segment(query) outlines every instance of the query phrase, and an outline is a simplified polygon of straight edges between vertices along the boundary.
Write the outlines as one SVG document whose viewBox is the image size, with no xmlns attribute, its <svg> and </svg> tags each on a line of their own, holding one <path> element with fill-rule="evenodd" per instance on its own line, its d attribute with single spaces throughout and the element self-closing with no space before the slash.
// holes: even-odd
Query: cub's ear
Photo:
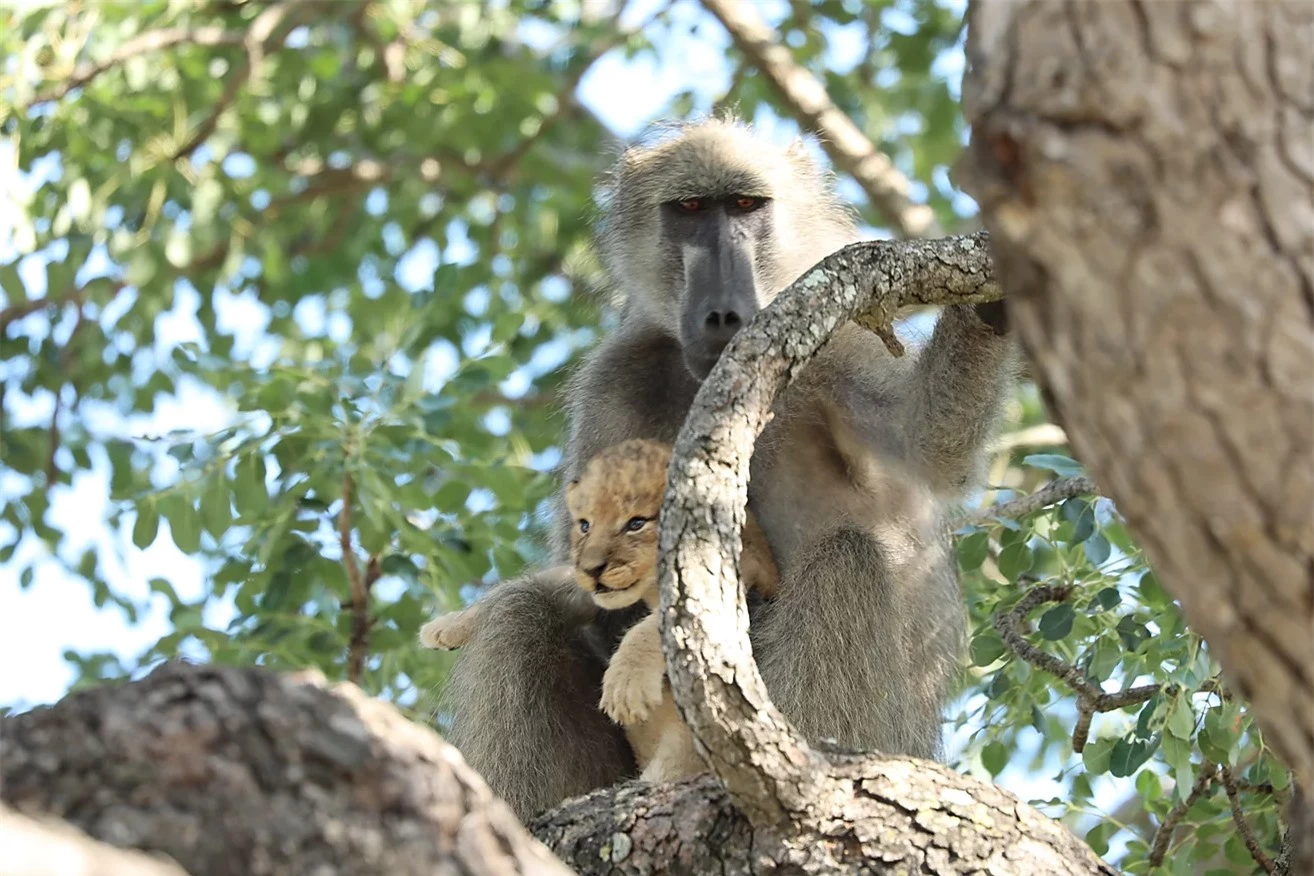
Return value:
<svg viewBox="0 0 1314 876">
<path fill-rule="evenodd" d="M 567 483 L 565 490 L 565 501 L 569 510 L 574 504 L 574 497 L 576 496 L 580 482 L 578 478 Z"/>
</svg>

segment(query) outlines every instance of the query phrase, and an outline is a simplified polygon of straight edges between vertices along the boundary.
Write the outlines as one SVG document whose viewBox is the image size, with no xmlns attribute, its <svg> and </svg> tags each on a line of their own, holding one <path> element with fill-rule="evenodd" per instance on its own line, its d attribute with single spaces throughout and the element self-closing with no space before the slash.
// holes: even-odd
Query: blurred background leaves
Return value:
<svg viewBox="0 0 1314 876">
<path fill-rule="evenodd" d="M 544 558 L 543 530 L 561 434 L 560 389 L 572 359 L 614 321 L 613 298 L 588 247 L 597 178 L 623 143 L 651 121 L 733 107 L 777 138 L 796 132 L 795 112 L 693 0 L 451 2 L 320 0 L 261 3 L 149 1 L 36 5 L 0 10 L 0 394 L 0 592 L 9 618 L 41 609 L 25 636 L 63 648 L 72 687 L 132 676 L 166 657 L 348 673 L 355 650 L 361 685 L 427 720 L 451 659 L 414 646 L 420 623 Z M 1017 518 L 977 513 L 958 531 L 959 559 L 972 616 L 971 660 L 949 718 L 950 750 L 959 766 L 997 779 L 1071 824 L 1129 872 L 1148 872 L 1157 826 L 1182 807 L 1165 859 L 1166 873 L 1255 872 L 1256 865 L 1230 812 L 1221 774 L 1207 793 L 1188 800 L 1199 773 L 1225 763 L 1258 843 L 1275 851 L 1288 778 L 1151 571 L 1108 500 L 1079 495 Z M 922 0 L 763 2 L 760 10 L 794 58 L 910 180 L 910 191 L 949 233 L 973 228 L 975 207 L 949 181 L 965 132 L 958 106 L 963 6 Z M 977 509 L 1078 473 L 1061 431 L 1048 424 L 1035 387 L 1021 384 Z M 1066 596 L 1022 617 L 1027 640 L 1103 690 L 1158 684 L 1153 697 L 1095 716 L 1083 752 L 1073 751 L 1079 704 L 1071 687 L 1018 656 L 994 625 L 1038 582 L 1064 587 Z M 35 590 L 105 610 L 67 615 L 159 633 L 138 649 L 58 623 L 66 609 Z M 892 231 L 857 183 L 840 179 L 872 236 Z M 364 642 L 352 619 L 369 612 Z M 925 317 L 905 329 L 925 335 Z"/>
</svg>

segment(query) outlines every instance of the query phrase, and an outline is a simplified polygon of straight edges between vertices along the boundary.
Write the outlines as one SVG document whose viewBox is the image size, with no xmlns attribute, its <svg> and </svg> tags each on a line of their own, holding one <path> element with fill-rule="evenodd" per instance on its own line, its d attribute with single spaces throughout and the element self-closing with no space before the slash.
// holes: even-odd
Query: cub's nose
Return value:
<svg viewBox="0 0 1314 876">
<path fill-rule="evenodd" d="M 595 581 L 600 583 L 601 577 L 607 567 L 607 562 L 604 561 L 594 566 L 586 569 L 586 571 Z"/>
</svg>

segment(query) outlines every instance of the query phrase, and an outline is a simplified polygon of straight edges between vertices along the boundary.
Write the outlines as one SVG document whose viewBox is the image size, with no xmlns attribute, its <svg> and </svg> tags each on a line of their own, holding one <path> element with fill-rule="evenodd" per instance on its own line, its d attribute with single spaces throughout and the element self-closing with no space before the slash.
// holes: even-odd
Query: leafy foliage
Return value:
<svg viewBox="0 0 1314 876">
<path fill-rule="evenodd" d="M 170 657 L 347 673 L 361 588 L 369 590 L 362 686 L 424 716 L 448 663 L 412 644 L 421 621 L 539 560 L 561 425 L 556 404 L 566 365 L 609 317 L 590 292 L 601 280 L 587 247 L 594 181 L 618 138 L 603 117 L 621 108 L 588 106 L 580 84 L 603 63 L 675 71 L 694 38 L 728 46 L 715 23 L 690 3 L 643 3 L 623 13 L 562 0 L 485 3 L 177 4 L 158 1 L 0 12 L 0 151 L 19 168 L 0 241 L 0 451 L 5 463 L 0 541 L 5 587 L 35 588 L 54 563 L 87 585 L 89 598 L 136 623 L 150 603 L 167 605 L 170 630 L 139 656 L 67 651 L 80 686 L 123 677 Z M 1017 784 L 1025 774 L 1055 774 L 1049 807 L 1131 872 L 1147 872 L 1155 825 L 1186 800 L 1206 762 L 1230 766 L 1257 838 L 1273 851 L 1287 778 L 1199 640 L 1188 631 L 1109 501 L 1076 495 L 1034 514 L 989 517 L 961 528 L 957 549 L 974 628 L 957 725 L 963 765 Z M 910 178 L 946 228 L 960 227 L 972 206 L 952 189 L 947 172 L 965 136 L 957 103 L 962 9 L 928 0 L 824 0 L 775 8 L 773 21 L 794 56 Z M 1070 686 L 1018 657 L 993 624 L 1039 581 L 1070 589 L 1026 618 L 1029 641 L 1105 691 L 1157 684 L 1154 696 L 1096 716 L 1083 752 L 1072 750 L 1079 705 Z M 1169 872 L 1254 871 L 1219 784 L 1185 810 L 1166 863 Z M 731 105 L 761 123 L 789 117 L 790 108 L 731 51 L 725 88 L 693 81 L 658 109 L 663 117 Z M 205 563 L 207 590 L 188 596 L 162 575 L 137 597 L 111 572 L 126 555 L 165 541 Z M 1004 449 L 992 468 L 999 499 L 1081 471 L 1060 443 Z M 110 495 L 104 538 L 86 544 L 51 505 L 102 488 Z M 161 411 L 181 401 L 220 426 L 155 434 Z M 1036 391 L 1024 385 L 1009 418 L 1012 431 L 1044 423 Z M 875 232 L 882 222 L 851 183 L 844 183 Z M 1130 817 L 1097 810 L 1130 794 Z"/>
</svg>

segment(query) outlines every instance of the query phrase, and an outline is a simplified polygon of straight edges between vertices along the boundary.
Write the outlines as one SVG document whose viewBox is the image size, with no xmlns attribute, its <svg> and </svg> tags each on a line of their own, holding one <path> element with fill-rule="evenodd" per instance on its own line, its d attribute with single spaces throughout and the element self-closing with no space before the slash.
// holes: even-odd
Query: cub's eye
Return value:
<svg viewBox="0 0 1314 876">
<path fill-rule="evenodd" d="M 648 518 L 638 517 L 632 517 L 627 523 L 625 529 L 629 532 L 636 532 L 640 530 L 649 522 Z"/>
<path fill-rule="evenodd" d="M 677 206 L 682 212 L 690 214 L 700 212 L 704 206 L 704 202 L 700 199 L 695 198 L 691 199 L 687 199 L 677 202 Z"/>
<path fill-rule="evenodd" d="M 588 533 L 590 528 L 589 520 L 581 519 L 578 522 L 579 529 L 581 533 Z"/>
<path fill-rule="evenodd" d="M 764 199 L 746 196 L 738 196 L 734 202 L 736 209 L 745 212 L 750 212 L 760 207 Z"/>
</svg>

